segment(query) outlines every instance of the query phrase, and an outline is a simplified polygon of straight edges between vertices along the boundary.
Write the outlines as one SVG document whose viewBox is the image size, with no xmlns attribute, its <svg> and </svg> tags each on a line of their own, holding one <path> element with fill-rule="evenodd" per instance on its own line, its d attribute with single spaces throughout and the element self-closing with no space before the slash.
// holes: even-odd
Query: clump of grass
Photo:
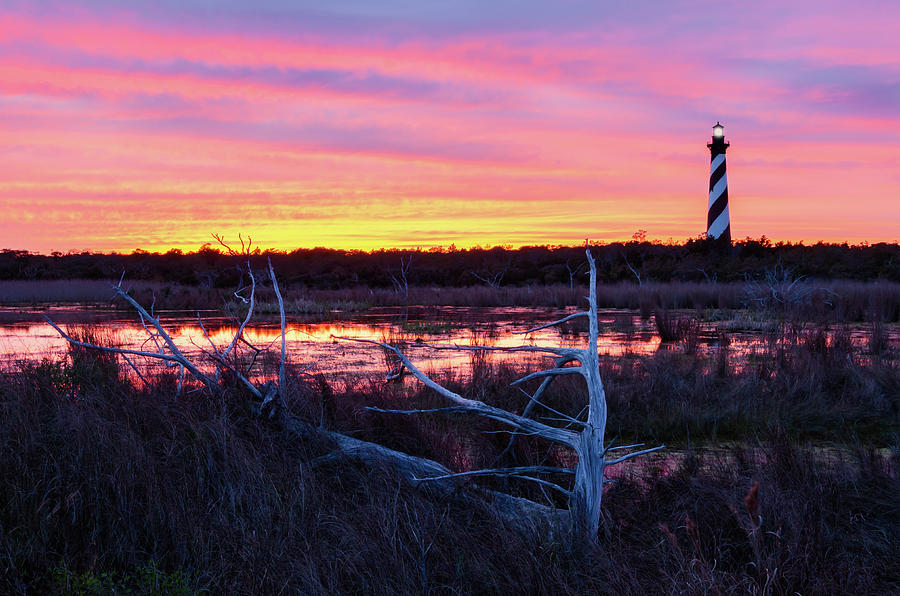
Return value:
<svg viewBox="0 0 900 596">
<path fill-rule="evenodd" d="M 138 594 L 146 596 L 187 596 L 198 593 L 190 589 L 191 582 L 184 574 L 178 571 L 166 573 L 159 570 L 152 559 L 148 564 L 140 567 L 134 572 L 102 572 L 98 574 L 93 572 L 74 573 L 64 563 L 51 571 L 47 588 L 53 593 L 64 594 L 75 596 L 90 596 L 124 594 Z"/>
<path fill-rule="evenodd" d="M 38 362 L 25 362 L 21 364 L 22 368 L 29 373 L 34 380 L 42 386 L 50 387 L 73 398 L 77 398 L 84 392 L 107 387 L 120 381 L 121 372 L 118 357 L 112 353 L 67 343 L 67 354 L 65 359 L 59 360 L 44 359 Z M 115 335 L 109 328 L 93 325 L 68 326 L 67 332 L 73 339 L 87 343 L 106 346 L 117 345 Z"/>
<path fill-rule="evenodd" d="M 869 349 L 871 353 L 876 356 L 879 356 L 887 352 L 889 347 L 889 338 L 884 323 L 878 318 L 872 321 L 871 330 L 869 337 Z"/>
<path fill-rule="evenodd" d="M 406 320 L 401 323 L 401 327 L 405 333 L 418 336 L 427 335 L 443 335 L 448 334 L 458 328 L 458 324 L 451 320 Z"/>
<path fill-rule="evenodd" d="M 690 316 L 662 309 L 656 309 L 653 317 L 656 328 L 662 342 L 680 342 L 684 344 L 686 353 L 693 354 L 696 350 L 698 344 L 700 331 L 700 323 L 698 319 Z"/>
</svg>

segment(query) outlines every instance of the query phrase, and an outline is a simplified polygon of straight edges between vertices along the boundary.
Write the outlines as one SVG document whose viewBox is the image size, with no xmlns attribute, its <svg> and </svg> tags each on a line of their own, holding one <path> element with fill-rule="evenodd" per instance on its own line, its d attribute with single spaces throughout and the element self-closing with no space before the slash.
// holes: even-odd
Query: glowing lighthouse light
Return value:
<svg viewBox="0 0 900 596">
<path fill-rule="evenodd" d="M 707 236 L 711 238 L 721 238 L 728 242 L 731 240 L 725 156 L 726 151 L 729 146 L 724 137 L 724 128 L 718 121 L 713 128 L 712 142 L 707 145 L 711 152 L 708 213 L 707 224 Z"/>
</svg>

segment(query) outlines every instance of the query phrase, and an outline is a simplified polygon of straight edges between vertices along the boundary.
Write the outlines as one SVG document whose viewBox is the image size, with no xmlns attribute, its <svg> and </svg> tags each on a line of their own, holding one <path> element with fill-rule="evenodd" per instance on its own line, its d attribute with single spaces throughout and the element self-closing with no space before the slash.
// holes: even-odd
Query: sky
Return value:
<svg viewBox="0 0 900 596">
<path fill-rule="evenodd" d="M 639 229 L 652 239 L 681 241 L 705 232 L 712 124 L 725 125 L 732 236 L 794 241 L 897 242 L 900 230 L 900 3 L 895 0 L 698 1 L 381 0 L 148 0 L 75 2 L 0 0 L 0 247 L 40 252 L 199 249 L 213 234 L 250 236 L 262 248 L 326 247 L 361 249 L 406 247 L 562 244 L 629 239 Z"/>
</svg>

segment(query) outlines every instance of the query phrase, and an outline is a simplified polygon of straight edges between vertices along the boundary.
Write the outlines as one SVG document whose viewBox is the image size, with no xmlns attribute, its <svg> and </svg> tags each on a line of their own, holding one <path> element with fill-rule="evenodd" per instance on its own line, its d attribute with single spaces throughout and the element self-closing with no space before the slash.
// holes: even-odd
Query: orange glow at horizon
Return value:
<svg viewBox="0 0 900 596">
<path fill-rule="evenodd" d="M 296 35 L 266 21 L 245 25 L 240 19 L 206 22 L 150 10 L 114 11 L 98 0 L 78 9 L 40 12 L 16 2 L 0 19 L 0 248 L 49 251 L 196 250 L 214 234 L 251 236 L 259 247 L 286 250 L 319 246 L 348 249 L 549 244 L 628 240 L 640 228 L 652 239 L 681 241 L 705 231 L 711 125 L 721 119 L 731 146 L 727 156 L 732 235 L 809 242 L 897 242 L 900 235 L 900 110 L 895 103 L 900 72 L 900 47 L 893 37 L 866 35 L 866 28 L 881 32 L 884 18 L 866 20 L 856 13 L 810 16 L 799 8 L 756 28 L 733 29 L 727 49 L 704 33 L 700 15 L 695 24 L 623 14 L 618 22 L 546 23 L 536 3 L 534 23 L 493 29 L 476 21 L 450 28 L 438 14 L 424 24 L 404 21 L 401 36 L 393 14 L 381 17 L 368 35 L 356 34 L 353 22 L 328 13 L 314 26 L 295 15 Z M 825 41 L 845 18 L 857 23 L 856 33 Z M 271 10 L 289 11 L 279 0 L 265 0 Z"/>
</svg>

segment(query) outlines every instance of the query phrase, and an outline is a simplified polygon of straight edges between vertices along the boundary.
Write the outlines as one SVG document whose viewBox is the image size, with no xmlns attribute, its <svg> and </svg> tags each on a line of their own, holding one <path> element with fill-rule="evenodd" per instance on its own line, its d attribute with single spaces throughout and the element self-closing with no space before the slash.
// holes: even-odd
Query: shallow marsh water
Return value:
<svg viewBox="0 0 900 596">
<path fill-rule="evenodd" d="M 418 367 L 434 376 L 470 377 L 477 360 L 472 351 L 437 351 L 414 345 L 421 342 L 443 345 L 502 347 L 533 345 L 582 347 L 587 338 L 584 324 L 558 326 L 523 335 L 525 330 L 569 315 L 576 309 L 441 307 L 408 307 L 404 308 L 376 308 L 360 313 L 333 312 L 325 317 L 293 316 L 288 318 L 286 340 L 290 363 L 310 372 L 324 374 L 331 383 L 363 378 L 382 379 L 393 364 L 378 346 L 335 339 L 341 336 L 400 344 Z M 662 342 L 652 319 L 642 319 L 636 311 L 604 310 L 599 313 L 600 333 L 598 347 L 603 360 L 626 363 L 662 350 L 688 353 L 715 367 L 725 363 L 735 371 L 772 355 L 772 343 L 779 333 L 796 341 L 819 330 L 812 325 L 775 330 L 772 324 L 760 324 L 748 319 L 702 322 L 691 341 Z M 79 328 L 90 328 L 109 345 L 151 351 L 155 348 L 134 312 L 102 310 L 77 305 L 64 307 L 26 308 L 0 307 L 0 371 L 14 369 L 19 362 L 67 358 L 67 342 L 44 320 L 45 316 L 71 332 Z M 209 337 L 205 337 L 196 312 L 172 311 L 158 313 L 165 329 L 186 356 L 212 370 L 211 360 L 202 352 L 209 349 L 210 339 L 221 350 L 234 338 L 238 322 L 213 312 L 199 313 Z M 257 379 L 276 378 L 280 348 L 280 328 L 276 317 L 258 317 L 245 330 L 246 340 L 255 346 L 269 350 L 254 363 L 253 376 Z M 669 449 L 608 469 L 609 478 L 650 471 L 664 475 L 676 470 L 686 456 L 685 451 Z M 866 364 L 872 325 L 832 326 L 825 333 L 831 343 L 839 330 L 849 340 L 854 359 Z M 512 365 L 523 369 L 545 367 L 547 362 L 537 353 L 481 352 L 488 363 Z M 454 468 L 464 470 L 475 466 L 470 446 L 463 440 L 452 445 Z M 556 447 L 550 457 L 557 466 L 573 467 L 572 452 Z M 156 360 L 132 358 L 146 375 L 166 369 Z M 885 327 L 887 342 L 895 348 L 900 340 L 900 329 L 893 325 Z M 709 463 L 721 458 L 715 447 L 701 448 Z M 830 457 L 841 454 L 827 446 L 815 448 Z M 246 358 L 253 353 L 240 343 L 238 348 Z M 417 381 L 407 378 L 404 383 L 413 388 Z M 125 374 L 134 374 L 126 367 L 120 367 Z M 697 313 L 685 312 L 680 316 L 692 316 Z"/>
<path fill-rule="evenodd" d="M 335 337 L 348 337 L 408 345 L 420 342 L 466 346 L 507 347 L 532 344 L 563 345 L 581 345 L 583 333 L 561 334 L 558 330 L 548 329 L 523 335 L 528 328 L 564 315 L 567 311 L 524 308 L 409 307 L 405 308 L 378 308 L 348 315 L 337 312 L 325 317 L 289 316 L 286 328 L 286 345 L 292 363 L 311 366 L 310 370 L 323 373 L 384 374 L 386 363 L 382 351 L 375 346 L 339 340 Z M 0 351 L 7 366 L 18 361 L 35 361 L 66 356 L 66 342 L 42 317 L 48 317 L 64 329 L 91 327 L 113 346 L 148 350 L 147 333 L 136 316 L 126 311 L 97 311 L 75 306 L 49 308 L 45 310 L 0 308 Z M 170 311 L 159 313 L 161 322 L 180 350 L 190 358 L 203 359 L 203 351 L 210 348 L 196 313 Z M 601 351 L 619 355 L 625 351 L 647 353 L 655 351 L 660 343 L 648 324 L 633 325 L 630 314 L 628 332 L 606 330 L 601 340 Z M 435 352 L 419 347 L 408 347 L 409 355 L 426 370 L 466 368 L 472 353 Z M 280 350 L 280 331 L 277 318 L 257 317 L 245 328 L 244 337 L 256 347 L 267 348 L 273 355 Z M 221 349 L 232 340 L 239 324 L 236 320 L 211 313 L 199 313 L 210 339 Z M 540 363 L 540 357 L 495 353 L 492 357 L 497 362 Z M 604 316 L 612 325 L 616 312 Z"/>
<path fill-rule="evenodd" d="M 390 367 L 384 352 L 376 346 L 334 339 L 347 336 L 402 345 L 415 364 L 426 371 L 469 375 L 473 352 L 436 351 L 413 345 L 422 342 L 445 345 L 500 347 L 535 345 L 582 347 L 586 339 L 586 326 L 569 324 L 525 334 L 525 330 L 571 314 L 575 309 L 524 308 L 434 307 L 405 307 L 375 308 L 359 313 L 334 312 L 324 316 L 289 316 L 286 331 L 287 349 L 291 363 L 325 375 L 384 375 Z M 131 311 L 96 310 L 82 304 L 62 307 L 32 308 L 0 307 L 0 354 L 4 369 L 22 362 L 65 357 L 67 350 L 66 342 L 43 318 L 48 317 L 64 329 L 90 327 L 112 346 L 154 351 L 138 317 Z M 702 322 L 692 341 L 662 342 L 652 319 L 641 319 L 635 311 L 603 309 L 599 315 L 600 329 L 599 354 L 611 358 L 651 355 L 659 350 L 679 350 L 705 357 L 726 358 L 730 367 L 741 368 L 758 353 L 764 353 L 774 335 L 741 321 Z M 237 329 L 238 321 L 213 312 L 199 313 L 210 339 L 205 338 L 196 312 L 169 311 L 158 313 L 163 325 L 181 351 L 191 359 L 207 360 L 202 352 L 209 349 L 209 339 L 221 349 L 230 343 Z M 280 332 L 277 317 L 257 317 L 245 330 L 245 337 L 254 347 L 269 348 L 267 355 L 257 359 L 257 375 L 270 376 L 280 348 Z M 523 368 L 542 366 L 546 359 L 535 354 L 488 352 L 487 357 L 495 364 L 514 364 Z M 844 328 L 859 358 L 865 358 L 872 326 L 858 325 Z M 896 325 L 887 328 L 887 341 L 896 346 L 900 332 Z M 809 330 L 793 329 L 782 333 L 803 333 Z M 251 351 L 240 343 L 238 349 L 249 355 Z M 154 363 L 145 361 L 141 365 L 153 369 Z M 832 336 L 838 326 L 828 330 Z"/>
</svg>

